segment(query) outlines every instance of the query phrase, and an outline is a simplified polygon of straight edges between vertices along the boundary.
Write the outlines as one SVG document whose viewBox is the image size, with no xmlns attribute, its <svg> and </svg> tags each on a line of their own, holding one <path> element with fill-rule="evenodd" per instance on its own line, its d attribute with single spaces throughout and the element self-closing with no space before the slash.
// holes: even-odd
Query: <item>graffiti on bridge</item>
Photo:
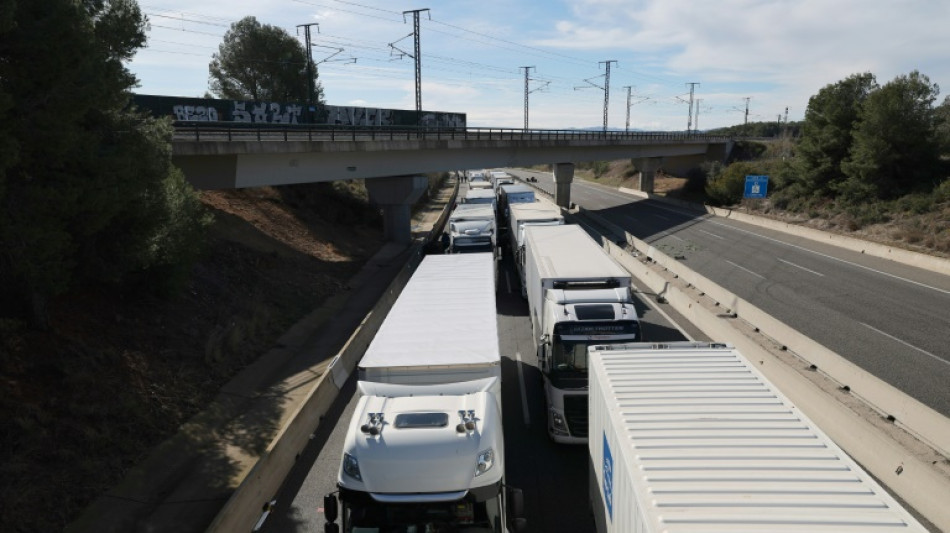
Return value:
<svg viewBox="0 0 950 533">
<path fill-rule="evenodd" d="M 413 110 L 395 110 L 391 109 L 325 105 L 309 108 L 303 104 L 295 103 L 246 101 L 141 95 L 134 95 L 134 105 L 158 116 L 170 115 L 175 121 L 232 122 L 250 124 L 305 124 L 347 126 L 417 126 L 440 128 L 465 128 L 467 116 L 463 113 L 430 112 L 424 111 L 419 115 Z"/>
</svg>

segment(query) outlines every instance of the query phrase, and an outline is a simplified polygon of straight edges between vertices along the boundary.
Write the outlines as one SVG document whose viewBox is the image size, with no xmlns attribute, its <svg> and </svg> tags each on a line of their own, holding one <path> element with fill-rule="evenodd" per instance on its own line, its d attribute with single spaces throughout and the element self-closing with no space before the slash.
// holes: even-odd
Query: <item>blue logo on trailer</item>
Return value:
<svg viewBox="0 0 950 533">
<path fill-rule="evenodd" d="M 612 523 L 613 477 L 613 461 L 608 441 L 604 432 L 603 441 L 603 490 L 604 498 L 608 512 L 608 516 Z"/>
<path fill-rule="evenodd" d="M 765 198 L 767 193 L 768 180 L 769 176 L 765 175 L 747 175 L 744 192 L 744 198 L 751 198 L 758 199 Z"/>
</svg>

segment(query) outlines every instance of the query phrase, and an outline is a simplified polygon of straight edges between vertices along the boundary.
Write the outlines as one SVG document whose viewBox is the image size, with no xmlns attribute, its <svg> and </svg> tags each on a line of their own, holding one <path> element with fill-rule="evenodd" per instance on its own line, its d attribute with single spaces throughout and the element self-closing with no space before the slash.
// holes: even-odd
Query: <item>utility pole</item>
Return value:
<svg viewBox="0 0 950 533">
<path fill-rule="evenodd" d="M 746 97 L 744 98 L 745 102 L 745 115 L 744 122 L 743 131 L 747 136 L 748 134 L 747 127 L 749 111 L 749 105 L 751 98 L 752 97 Z"/>
<path fill-rule="evenodd" d="M 312 54 L 311 36 L 310 29 L 311 26 L 316 26 L 319 34 L 319 23 L 309 23 L 307 24 L 297 25 L 298 35 L 300 27 L 304 28 L 306 48 L 308 61 L 307 62 L 307 76 L 308 106 L 310 113 L 310 119 L 313 123 L 313 112 L 315 111 L 314 96 L 314 66 Z"/>
<path fill-rule="evenodd" d="M 606 133 L 608 126 L 608 115 L 609 99 L 610 77 L 610 69 L 611 63 L 618 63 L 618 60 L 608 60 L 597 63 L 600 64 L 605 64 L 606 70 L 604 90 L 604 100 L 603 123 L 603 129 Z"/>
<path fill-rule="evenodd" d="M 632 103 L 632 90 L 636 87 L 630 86 L 624 86 L 625 89 L 627 89 L 627 102 L 626 117 L 625 132 L 629 132 L 630 124 L 630 108 L 634 105 L 644 102 L 651 98 L 646 97 L 638 96 L 636 101 Z"/>
<path fill-rule="evenodd" d="M 690 90 L 689 111 L 688 120 L 687 135 L 691 132 L 693 124 L 693 101 L 694 97 L 695 87 L 701 83 L 697 82 L 689 82 L 685 84 L 690 86 Z"/>
<path fill-rule="evenodd" d="M 631 96 L 632 86 L 626 86 L 623 88 L 627 89 L 626 112 L 625 132 L 629 132 L 630 118 Z"/>
<path fill-rule="evenodd" d="M 431 21 L 431 14 L 429 8 L 409 10 L 403 12 L 404 21 L 407 13 L 413 13 L 414 54 L 411 55 L 415 63 L 415 93 L 417 120 L 417 125 L 421 120 L 422 115 L 421 92 L 421 59 L 420 36 L 420 19 L 419 14 L 426 11 Z"/>
<path fill-rule="evenodd" d="M 529 73 L 530 69 L 537 68 L 533 66 L 523 66 L 518 68 L 524 69 L 524 130 L 528 131 L 529 125 Z"/>
</svg>

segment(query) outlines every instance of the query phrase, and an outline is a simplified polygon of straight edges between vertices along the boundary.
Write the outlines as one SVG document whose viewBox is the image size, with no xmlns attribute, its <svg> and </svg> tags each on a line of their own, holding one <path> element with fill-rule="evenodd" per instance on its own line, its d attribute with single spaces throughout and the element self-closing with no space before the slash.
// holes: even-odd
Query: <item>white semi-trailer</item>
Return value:
<svg viewBox="0 0 950 533">
<path fill-rule="evenodd" d="M 805 416 L 733 347 L 721 344 L 679 342 L 666 344 L 637 343 L 590 348 L 590 434 L 589 443 L 591 504 L 598 533 L 681 533 L 694 532 L 923 533 L 927 530 L 825 434 Z"/>
<path fill-rule="evenodd" d="M 486 204 L 496 207 L 496 196 L 491 189 L 479 188 L 470 188 L 465 194 L 462 200 L 461 204 Z"/>
<path fill-rule="evenodd" d="M 523 531 L 521 492 L 503 485 L 505 463 L 500 388 L 501 374 L 495 303 L 494 262 L 491 254 L 426 256 L 396 301 L 358 365 L 360 399 L 348 427 L 337 482 L 340 491 L 324 498 L 328 532 L 399 532 L 454 531 L 488 532 Z"/>
<path fill-rule="evenodd" d="M 640 342 L 640 325 L 631 292 L 631 275 L 614 261 L 579 225 L 561 225 L 557 226 L 530 226 L 525 228 L 525 282 L 533 334 L 543 378 L 547 409 L 547 428 L 552 440 L 562 443 L 586 443 L 588 434 L 587 421 L 587 347 L 593 344 Z"/>
<path fill-rule="evenodd" d="M 534 203 L 536 199 L 535 191 L 532 187 L 522 184 L 501 185 L 498 194 L 498 198 L 497 207 L 502 225 L 506 224 L 510 216 L 510 206 L 517 204 Z"/>
<path fill-rule="evenodd" d="M 521 284 L 521 291 L 522 297 L 527 298 L 524 263 L 525 263 L 524 250 L 524 240 L 525 228 L 531 226 L 541 226 L 564 225 L 564 218 L 559 207 L 545 199 L 539 197 L 539 201 L 532 203 L 523 203 L 511 205 L 510 210 L 508 230 L 508 238 L 513 260 L 517 268 Z"/>
<path fill-rule="evenodd" d="M 486 252 L 494 252 L 497 241 L 497 232 L 495 210 L 492 204 L 485 204 L 471 203 L 457 205 L 450 215 L 445 227 L 442 239 L 443 246 L 447 253 Z"/>
</svg>

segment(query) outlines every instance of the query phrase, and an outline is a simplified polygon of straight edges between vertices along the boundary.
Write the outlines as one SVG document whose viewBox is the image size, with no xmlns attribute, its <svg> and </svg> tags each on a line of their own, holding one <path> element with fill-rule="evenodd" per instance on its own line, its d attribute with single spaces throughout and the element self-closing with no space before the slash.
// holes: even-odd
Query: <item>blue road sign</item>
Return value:
<svg viewBox="0 0 950 533">
<path fill-rule="evenodd" d="M 744 192 L 744 198 L 754 198 L 758 199 L 765 198 L 767 193 L 768 179 L 768 175 L 747 175 Z"/>
</svg>

